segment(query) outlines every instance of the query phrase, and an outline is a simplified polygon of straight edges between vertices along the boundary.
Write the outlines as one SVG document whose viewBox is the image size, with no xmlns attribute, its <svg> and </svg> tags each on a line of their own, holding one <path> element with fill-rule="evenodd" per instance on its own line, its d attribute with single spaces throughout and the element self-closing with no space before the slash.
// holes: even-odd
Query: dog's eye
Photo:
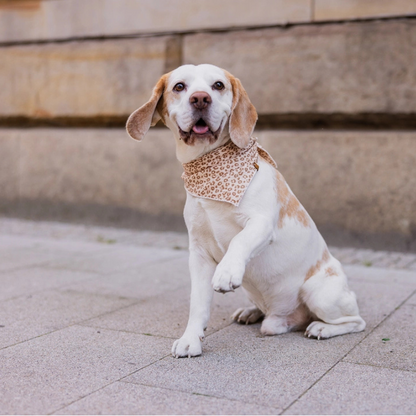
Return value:
<svg viewBox="0 0 416 416">
<path fill-rule="evenodd" d="M 178 92 L 182 91 L 186 88 L 185 87 L 184 83 L 177 83 L 174 87 L 173 89 Z"/>
<path fill-rule="evenodd" d="M 218 81 L 214 83 L 213 88 L 214 89 L 219 90 L 223 90 L 224 88 L 224 84 L 222 82 Z"/>
</svg>

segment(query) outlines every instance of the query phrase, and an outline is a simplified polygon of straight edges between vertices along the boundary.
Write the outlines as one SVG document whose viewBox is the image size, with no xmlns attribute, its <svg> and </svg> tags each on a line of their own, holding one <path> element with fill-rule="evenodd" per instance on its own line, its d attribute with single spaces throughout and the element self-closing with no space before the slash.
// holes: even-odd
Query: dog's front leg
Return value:
<svg viewBox="0 0 416 416">
<path fill-rule="evenodd" d="M 208 323 L 213 292 L 211 285 L 211 280 L 215 270 L 216 263 L 208 254 L 204 254 L 191 250 L 189 262 L 192 288 L 191 290 L 190 313 L 188 323 L 185 331 L 182 337 L 178 340 L 174 342 L 172 349 L 172 355 L 177 358 L 182 357 L 188 357 L 201 355 L 202 351 L 201 344 L 204 338 L 204 332 Z"/>
<path fill-rule="evenodd" d="M 212 280 L 212 286 L 215 291 L 223 293 L 231 291 L 240 286 L 242 283 L 247 263 L 254 257 L 260 253 L 265 247 L 272 242 L 273 230 L 273 223 L 269 220 L 263 217 L 249 219 L 244 229 L 233 238 L 230 243 L 227 251 L 222 260 L 217 267 Z"/>
</svg>

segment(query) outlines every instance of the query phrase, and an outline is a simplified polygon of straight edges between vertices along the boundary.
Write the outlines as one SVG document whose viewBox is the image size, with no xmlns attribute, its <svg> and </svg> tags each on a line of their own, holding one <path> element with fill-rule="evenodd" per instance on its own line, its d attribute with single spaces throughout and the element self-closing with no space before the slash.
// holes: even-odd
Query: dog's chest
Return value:
<svg viewBox="0 0 416 416">
<path fill-rule="evenodd" d="M 192 241 L 210 253 L 216 262 L 220 262 L 225 254 L 231 241 L 244 227 L 246 219 L 239 209 L 229 204 L 202 198 L 198 198 L 188 195 L 187 202 L 185 208 L 185 219 Z"/>
</svg>

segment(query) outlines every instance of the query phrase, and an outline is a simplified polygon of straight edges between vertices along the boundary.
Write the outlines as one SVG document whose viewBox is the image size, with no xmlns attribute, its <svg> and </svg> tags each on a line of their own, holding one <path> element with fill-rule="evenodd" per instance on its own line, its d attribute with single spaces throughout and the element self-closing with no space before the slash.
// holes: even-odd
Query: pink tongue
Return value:
<svg viewBox="0 0 416 416">
<path fill-rule="evenodd" d="M 195 133 L 199 134 L 203 134 L 207 132 L 209 130 L 208 126 L 202 126 L 194 125 L 192 129 Z"/>
</svg>

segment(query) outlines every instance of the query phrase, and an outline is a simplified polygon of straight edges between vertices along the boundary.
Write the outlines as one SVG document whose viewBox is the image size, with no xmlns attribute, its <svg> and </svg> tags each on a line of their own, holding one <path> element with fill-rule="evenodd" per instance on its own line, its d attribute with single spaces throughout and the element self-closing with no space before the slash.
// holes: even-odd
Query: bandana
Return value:
<svg viewBox="0 0 416 416">
<path fill-rule="evenodd" d="M 259 170 L 258 159 L 259 155 L 274 167 L 277 168 L 276 162 L 273 159 L 264 149 L 259 146 L 256 139 L 251 138 L 247 147 L 241 149 L 230 140 L 224 145 L 188 163 L 183 164 L 184 172 L 182 176 L 185 188 L 191 195 L 198 197 L 231 203 L 233 206 L 238 206 L 255 174 Z"/>
</svg>

